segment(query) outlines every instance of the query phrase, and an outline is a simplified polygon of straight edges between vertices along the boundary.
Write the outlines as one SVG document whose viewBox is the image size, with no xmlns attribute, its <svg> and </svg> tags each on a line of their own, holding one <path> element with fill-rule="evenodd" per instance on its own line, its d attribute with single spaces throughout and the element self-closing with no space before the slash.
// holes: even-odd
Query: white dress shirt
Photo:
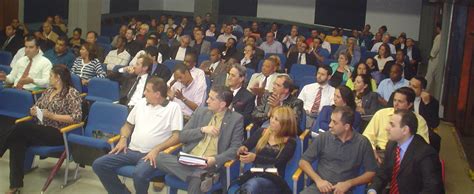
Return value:
<svg viewBox="0 0 474 194">
<path fill-rule="evenodd" d="M 24 89 L 31 90 L 36 87 L 40 87 L 45 88 L 48 86 L 50 73 L 52 66 L 51 62 L 47 58 L 40 54 L 38 54 L 32 59 L 33 61 L 27 77 L 32 78 L 34 83 L 27 84 L 23 86 Z M 12 71 L 6 77 L 6 83 L 13 83 L 14 86 L 16 86 L 23 74 L 30 62 L 30 60 L 27 56 L 23 56 L 17 61 L 15 66 L 12 67 Z"/>
<path fill-rule="evenodd" d="M 298 62 L 298 60 L 301 56 L 301 60 L 299 64 L 307 64 L 306 59 L 306 55 L 303 54 L 305 53 L 298 53 L 297 64 Z"/>
<path fill-rule="evenodd" d="M 419 108 L 421 101 L 421 97 L 416 97 L 414 103 L 414 109 L 415 113 L 419 114 Z"/>
<path fill-rule="evenodd" d="M 320 84 L 316 83 L 312 83 L 314 84 L 309 84 L 303 87 L 298 97 L 300 99 L 303 101 L 305 111 L 309 112 L 312 108 L 315 101 L 316 96 L 320 86 Z M 330 84 L 325 84 L 327 85 L 322 86 L 323 88 L 321 92 L 321 99 L 319 108 L 318 113 L 325 106 L 334 104 L 334 96 L 335 88 L 329 85 Z"/>
<path fill-rule="evenodd" d="M 15 66 L 17 61 L 24 56 L 25 56 L 25 47 L 21 47 L 23 48 L 20 48 L 14 56 L 10 64 L 10 67 L 14 68 L 12 67 Z M 43 55 L 43 53 L 41 49 L 39 51 L 40 56 L 41 55 Z"/>
<path fill-rule="evenodd" d="M 127 66 L 129 62 L 131 57 L 129 53 L 125 50 L 124 50 L 120 53 L 118 53 L 118 49 L 114 50 L 113 50 L 108 53 L 104 61 L 104 64 L 107 64 L 107 70 L 113 70 L 113 69 L 116 65 Z"/>
<path fill-rule="evenodd" d="M 130 60 L 129 66 L 134 66 L 136 62 L 137 61 L 139 56 L 146 54 L 147 53 L 143 50 L 141 50 L 138 52 L 137 53 L 131 61 Z M 157 62 L 161 64 L 162 62 L 162 57 L 161 53 L 158 53 L 158 57 Z"/>
<path fill-rule="evenodd" d="M 175 60 L 179 60 L 184 61 L 185 56 L 186 52 L 186 48 L 180 47 L 179 46 L 177 53 L 175 57 Z"/>
<path fill-rule="evenodd" d="M 129 101 L 128 106 L 135 106 L 137 102 L 143 98 L 143 95 L 146 84 L 148 74 L 146 72 L 144 75 L 140 76 L 140 79 L 137 85 L 136 89 L 132 95 Z"/>
<path fill-rule="evenodd" d="M 200 106 L 205 100 L 206 93 L 207 89 L 207 85 L 206 82 L 203 83 L 198 80 L 193 79 L 193 81 L 187 86 L 178 81 L 170 88 L 174 91 L 181 90 L 183 95 L 186 99 L 186 100 L 194 102 L 197 106 Z M 175 97 L 174 99 L 173 97 L 173 102 L 175 102 L 179 104 L 181 108 L 182 113 L 186 116 L 190 116 L 193 112 L 193 110 L 186 105 L 183 101 Z"/>
</svg>

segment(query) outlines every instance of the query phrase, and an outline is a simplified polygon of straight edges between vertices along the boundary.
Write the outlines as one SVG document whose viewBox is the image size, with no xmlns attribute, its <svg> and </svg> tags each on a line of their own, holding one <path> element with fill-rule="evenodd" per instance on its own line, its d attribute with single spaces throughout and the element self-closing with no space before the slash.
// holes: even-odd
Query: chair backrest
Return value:
<svg viewBox="0 0 474 194">
<path fill-rule="evenodd" d="M 33 97 L 31 93 L 27 91 L 23 90 L 19 90 L 11 88 L 5 88 L 0 91 L 0 115 L 2 115 L 14 118 L 21 118 L 26 116 L 29 115 L 29 110 L 33 105 Z"/>
<path fill-rule="evenodd" d="M 119 99 L 119 85 L 117 82 L 102 78 L 92 78 L 89 83 L 88 86 L 88 95 L 86 96 L 91 96 L 103 98 L 112 101 L 118 101 Z"/>
<path fill-rule="evenodd" d="M 199 67 L 203 61 L 209 60 L 210 58 L 211 57 L 207 54 L 200 54 L 198 57 L 197 66 Z"/>
<path fill-rule="evenodd" d="M 71 75 L 72 83 L 75 89 L 80 93 L 82 93 L 82 84 L 81 80 L 79 76 L 73 73 L 71 73 Z"/>
<path fill-rule="evenodd" d="M 335 56 L 334 55 L 338 49 L 340 45 L 338 44 L 330 44 L 331 48 L 331 56 Z"/>
<path fill-rule="evenodd" d="M 105 44 L 109 44 L 111 43 L 110 38 L 111 37 L 105 36 L 98 36 L 97 38 L 97 42 Z"/>
<path fill-rule="evenodd" d="M 309 65 L 297 64 L 293 64 L 290 71 L 290 74 L 295 81 L 300 81 L 306 76 L 315 76 L 317 71 L 317 69 L 315 66 Z"/>
<path fill-rule="evenodd" d="M 216 48 L 220 48 L 226 44 L 222 42 L 212 42 L 211 45 L 211 49 Z"/>
<path fill-rule="evenodd" d="M 212 43 L 216 41 L 216 38 L 212 36 L 205 36 L 205 38 L 204 39 Z"/>
<path fill-rule="evenodd" d="M 112 103 L 98 102 L 94 102 L 91 107 L 88 118 L 88 122 L 83 135 L 91 137 L 94 131 L 99 130 L 106 133 L 113 134 L 119 134 L 122 127 L 126 121 L 128 110 L 124 105 L 116 104 Z"/>
<path fill-rule="evenodd" d="M 13 69 L 9 66 L 6 66 L 10 64 L 6 64 L 4 65 L 0 64 L 0 71 L 2 71 L 6 73 L 8 75 L 12 70 Z"/>
<path fill-rule="evenodd" d="M 257 66 L 256 72 L 258 73 L 261 72 L 264 60 L 260 60 Z"/>
<path fill-rule="evenodd" d="M 255 70 L 251 68 L 246 68 L 246 77 L 245 82 L 248 83 L 249 83 L 250 80 L 252 75 L 255 73 Z"/>
<path fill-rule="evenodd" d="M 173 72 L 175 67 L 178 63 L 183 63 L 183 61 L 177 60 L 167 59 L 169 60 L 166 60 L 162 63 L 167 66 L 170 71 Z"/>
<path fill-rule="evenodd" d="M 12 60 L 12 58 L 13 58 L 11 53 L 7 51 L 0 51 L 0 64 L 9 66 Z"/>
<path fill-rule="evenodd" d="M 98 45 L 104 49 L 103 55 L 105 56 L 109 55 L 108 54 L 112 49 L 111 45 L 106 43 L 97 42 Z"/>
</svg>

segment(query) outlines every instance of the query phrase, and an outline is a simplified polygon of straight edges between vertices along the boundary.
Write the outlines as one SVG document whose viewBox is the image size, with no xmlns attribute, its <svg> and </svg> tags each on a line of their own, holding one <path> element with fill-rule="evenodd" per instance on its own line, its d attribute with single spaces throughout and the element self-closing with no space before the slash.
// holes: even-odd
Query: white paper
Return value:
<svg viewBox="0 0 474 194">
<path fill-rule="evenodd" d="M 40 122 L 40 124 L 43 124 L 43 113 L 41 109 L 39 107 L 35 106 L 36 112 L 36 116 Z"/>
</svg>

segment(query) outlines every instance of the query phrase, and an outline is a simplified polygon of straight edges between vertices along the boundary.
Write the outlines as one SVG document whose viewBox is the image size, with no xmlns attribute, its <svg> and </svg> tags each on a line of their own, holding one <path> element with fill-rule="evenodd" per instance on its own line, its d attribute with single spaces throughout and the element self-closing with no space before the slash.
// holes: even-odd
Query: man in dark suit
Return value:
<svg viewBox="0 0 474 194">
<path fill-rule="evenodd" d="M 297 121 L 302 118 L 304 109 L 303 108 L 303 101 L 292 95 L 292 91 L 294 87 L 293 81 L 287 74 L 282 74 L 278 75 L 273 84 L 272 92 L 265 92 L 262 98 L 260 98 L 260 102 L 258 106 L 254 110 L 252 113 L 252 121 L 255 127 L 266 127 L 268 123 L 269 119 L 268 113 L 275 107 L 280 106 L 288 106 L 292 108 L 295 112 Z M 297 129 L 301 129 L 300 125 Z M 301 133 L 302 131 L 297 132 Z"/>
<path fill-rule="evenodd" d="M 209 60 L 204 61 L 200 64 L 199 68 L 203 70 L 205 72 L 206 76 L 209 76 L 212 82 L 216 76 L 227 73 L 228 69 L 226 66 L 228 65 L 222 60 L 220 51 L 216 48 L 213 48 L 210 53 L 210 56 Z"/>
<path fill-rule="evenodd" d="M 378 170 L 369 188 L 368 194 L 382 193 L 388 183 L 390 186 L 390 192 L 403 194 L 420 193 L 440 194 L 445 192 L 442 180 L 442 171 L 439 157 L 435 150 L 424 141 L 422 137 L 416 134 L 418 126 L 418 121 L 415 113 L 409 110 L 397 110 L 391 117 L 390 123 L 386 130 L 389 135 L 389 141 L 387 144 L 384 161 Z"/>
<path fill-rule="evenodd" d="M 406 55 L 408 56 L 409 62 L 415 69 L 415 71 L 416 73 L 418 69 L 418 65 L 421 63 L 422 59 L 420 49 L 415 45 L 415 41 L 413 39 L 409 38 L 406 41 Z"/>
<path fill-rule="evenodd" d="M 196 50 L 197 54 L 204 54 L 209 55 L 210 53 L 211 48 L 211 44 L 209 41 L 205 40 L 204 39 L 204 32 L 201 30 L 197 30 L 193 32 L 194 36 L 194 40 L 191 41 L 190 46 L 194 48 Z"/>
<path fill-rule="evenodd" d="M 306 42 L 302 42 L 298 47 L 298 52 L 296 52 L 290 53 L 285 65 L 285 71 L 289 73 L 293 64 L 300 64 L 311 65 L 315 66 L 316 60 L 315 56 L 307 53 L 308 49 L 308 44 L 307 46 Z"/>
<path fill-rule="evenodd" d="M 202 175 L 207 174 L 220 173 L 221 181 L 225 192 L 226 187 L 224 169 L 223 167 L 225 162 L 234 159 L 238 148 L 242 145 L 243 135 L 242 131 L 243 125 L 243 117 L 238 113 L 231 111 L 228 107 L 231 103 L 233 99 L 232 91 L 228 88 L 224 86 L 213 86 L 207 99 L 208 107 L 199 107 L 194 113 L 179 135 L 179 143 L 183 144 L 182 152 L 194 155 L 198 155 L 207 159 L 207 166 L 200 168 L 179 163 L 175 155 L 160 153 L 157 159 L 157 168 L 161 171 L 175 176 L 188 183 L 187 193 L 203 193 L 208 192 L 213 183 L 207 178 L 201 179 Z"/>
<path fill-rule="evenodd" d="M 184 61 L 184 57 L 189 53 L 194 53 L 197 55 L 195 51 L 192 47 L 189 46 L 191 40 L 189 35 L 183 35 L 180 40 L 180 44 L 181 45 L 172 47 L 170 51 L 170 57 L 171 59 Z"/>
<path fill-rule="evenodd" d="M 415 76 L 410 80 L 409 85 L 415 92 L 416 96 L 414 104 L 414 111 L 422 116 L 426 120 L 429 130 L 429 135 L 430 143 L 438 152 L 439 154 L 440 148 L 440 144 L 441 138 L 438 134 L 434 132 L 434 129 L 438 127 L 440 123 L 439 114 L 439 104 L 438 100 L 431 95 L 425 91 L 427 85 L 427 81 L 424 77 L 420 76 Z"/>
<path fill-rule="evenodd" d="M 126 67 L 129 74 L 124 76 L 122 80 L 122 84 L 120 88 L 120 96 L 119 103 L 128 106 L 130 111 L 134 107 L 139 100 L 144 97 L 144 92 L 146 83 L 149 78 L 150 77 L 148 73 L 150 68 L 153 63 L 151 57 L 145 55 L 141 55 L 134 66 Z"/>
<path fill-rule="evenodd" d="M 247 44 L 241 53 L 238 53 L 238 60 L 240 60 L 240 65 L 247 67 L 245 68 L 250 68 L 256 70 L 259 62 L 260 62 L 261 58 L 259 58 L 256 54 L 256 48 L 254 45 L 248 44 Z"/>
<path fill-rule="evenodd" d="M 171 72 L 169 68 L 165 65 L 157 61 L 159 50 L 158 48 L 151 46 L 148 47 L 144 49 L 147 55 L 153 59 L 153 63 L 148 70 L 149 75 L 152 76 L 156 76 L 162 78 L 166 83 L 171 77 Z"/>
<path fill-rule="evenodd" d="M 255 96 L 250 92 L 246 89 L 244 85 L 246 76 L 246 67 L 239 65 L 232 65 L 229 72 L 226 77 L 227 77 L 227 84 L 233 92 L 234 97 L 232 102 L 230 106 L 231 110 L 233 110 L 243 115 L 244 117 L 244 126 L 247 126 L 250 122 L 251 114 L 255 107 Z"/>
<path fill-rule="evenodd" d="M 4 39 L 1 40 L 0 47 L 1 45 L 0 50 L 9 52 L 14 56 L 18 50 L 24 46 L 23 37 L 19 36 L 21 35 L 16 34 L 16 30 L 10 25 L 7 25 L 5 29 L 5 35 Z M 6 65 L 10 65 L 8 64 L 3 64 Z"/>
</svg>

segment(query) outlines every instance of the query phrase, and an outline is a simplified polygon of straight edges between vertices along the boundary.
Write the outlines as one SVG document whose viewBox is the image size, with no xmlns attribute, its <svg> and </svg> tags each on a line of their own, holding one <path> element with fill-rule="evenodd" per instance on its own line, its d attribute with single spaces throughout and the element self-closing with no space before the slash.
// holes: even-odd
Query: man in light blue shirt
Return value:
<svg viewBox="0 0 474 194">
<path fill-rule="evenodd" d="M 396 89 L 407 86 L 409 85 L 409 81 L 403 78 L 402 75 L 402 66 L 399 64 L 395 64 L 391 67 L 390 74 L 390 78 L 385 79 L 381 81 L 378 87 L 378 91 L 377 92 L 383 97 L 386 102 L 388 101 L 391 95 Z"/>
<path fill-rule="evenodd" d="M 276 53 L 283 54 L 283 48 L 281 43 L 275 40 L 274 41 L 274 36 L 273 32 L 268 32 L 266 35 L 266 41 L 261 44 L 260 47 L 265 53 Z"/>
</svg>

